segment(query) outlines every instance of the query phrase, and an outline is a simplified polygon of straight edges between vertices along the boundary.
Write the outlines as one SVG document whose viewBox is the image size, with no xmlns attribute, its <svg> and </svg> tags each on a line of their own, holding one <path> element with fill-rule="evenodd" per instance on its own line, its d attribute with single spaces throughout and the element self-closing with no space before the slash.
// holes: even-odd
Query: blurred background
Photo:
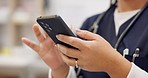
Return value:
<svg viewBox="0 0 148 78">
<path fill-rule="evenodd" d="M 32 25 L 36 22 L 36 18 L 40 16 L 41 15 L 54 15 L 56 14 L 61 16 L 65 21 L 68 25 L 72 25 L 73 29 L 78 28 L 80 28 L 85 19 L 95 14 L 101 13 L 102 12 L 106 10 L 109 6 L 110 0 L 0 0 L 0 78 L 48 78 L 48 70 L 50 69 L 41 59 L 35 52 L 24 44 L 22 43 L 21 38 L 22 37 L 26 37 L 32 40 L 37 43 L 39 43 L 38 42 L 35 37 L 32 30 Z"/>
</svg>

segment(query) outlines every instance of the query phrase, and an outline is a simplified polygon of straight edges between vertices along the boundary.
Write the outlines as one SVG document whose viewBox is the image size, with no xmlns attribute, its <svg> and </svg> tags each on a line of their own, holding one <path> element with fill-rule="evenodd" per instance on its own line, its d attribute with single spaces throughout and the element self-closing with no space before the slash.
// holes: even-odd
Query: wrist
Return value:
<svg viewBox="0 0 148 78">
<path fill-rule="evenodd" d="M 123 55 L 122 57 L 118 52 L 115 58 L 113 58 L 113 59 L 109 65 L 108 66 L 106 70 L 106 71 L 111 77 L 112 78 L 127 78 L 129 72 L 132 66 L 132 65 L 129 61 L 124 58 L 123 59 Z"/>
<path fill-rule="evenodd" d="M 52 78 L 66 78 L 69 72 L 69 66 L 65 65 L 63 65 L 57 69 L 52 69 L 51 75 L 52 73 Z"/>
</svg>

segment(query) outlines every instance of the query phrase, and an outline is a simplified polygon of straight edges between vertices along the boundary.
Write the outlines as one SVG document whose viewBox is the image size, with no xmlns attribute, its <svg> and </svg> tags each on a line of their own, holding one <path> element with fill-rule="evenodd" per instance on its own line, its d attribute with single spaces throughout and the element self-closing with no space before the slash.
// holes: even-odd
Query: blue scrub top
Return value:
<svg viewBox="0 0 148 78">
<path fill-rule="evenodd" d="M 129 51 L 129 55 L 126 56 L 126 57 L 130 62 L 132 59 L 132 57 L 137 47 L 138 48 L 140 49 L 140 55 L 139 57 L 135 59 L 135 64 L 139 66 L 141 68 L 148 72 L 148 8 L 146 8 L 146 9 L 138 19 L 132 26 L 129 31 L 128 31 L 123 39 L 120 44 L 117 50 L 121 53 L 119 54 L 123 54 L 123 50 L 126 48 L 127 48 L 131 51 Z M 113 6 L 110 10 L 107 11 L 105 15 L 101 20 L 99 24 L 99 27 L 97 33 L 107 40 L 112 46 L 113 47 L 114 47 L 117 41 L 117 40 L 121 34 L 129 24 L 135 16 L 134 16 L 122 25 L 119 29 L 119 31 L 117 37 L 115 32 L 114 15 L 114 11 L 116 7 L 117 6 Z M 78 78 L 110 78 L 108 74 L 104 72 L 91 72 L 83 70 L 81 70 L 81 71 Z M 100 14 L 97 14 L 87 19 L 83 24 L 81 28 L 81 29 L 86 30 L 87 30 L 92 26 L 94 22 Z"/>
</svg>

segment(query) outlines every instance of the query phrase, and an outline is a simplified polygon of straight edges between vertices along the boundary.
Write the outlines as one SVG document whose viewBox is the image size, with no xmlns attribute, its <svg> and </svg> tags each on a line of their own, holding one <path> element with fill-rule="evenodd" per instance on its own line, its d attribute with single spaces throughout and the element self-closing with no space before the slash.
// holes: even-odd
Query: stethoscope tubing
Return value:
<svg viewBox="0 0 148 78">
<path fill-rule="evenodd" d="M 148 6 L 148 1 L 145 6 L 140 10 L 130 23 L 120 36 L 117 41 L 114 47 L 116 50 L 127 33 L 133 25 L 133 23 L 134 25 L 140 16 Z"/>
<path fill-rule="evenodd" d="M 133 23 L 134 25 L 140 16 L 148 6 L 148 1 L 146 4 L 136 15 L 127 27 L 122 33 L 119 37 L 114 47 L 114 49 L 116 49 L 117 50 L 121 42 L 130 29 L 133 25 Z M 93 33 L 97 33 L 97 31 L 99 27 L 99 23 L 100 23 L 102 18 L 105 16 L 106 12 L 108 12 L 108 10 L 110 10 L 112 7 L 113 6 L 117 4 L 115 3 L 111 5 L 109 9 L 105 12 L 100 15 L 89 29 L 90 32 L 91 30 Z M 92 31 L 92 30 L 93 30 L 94 31 Z"/>
</svg>

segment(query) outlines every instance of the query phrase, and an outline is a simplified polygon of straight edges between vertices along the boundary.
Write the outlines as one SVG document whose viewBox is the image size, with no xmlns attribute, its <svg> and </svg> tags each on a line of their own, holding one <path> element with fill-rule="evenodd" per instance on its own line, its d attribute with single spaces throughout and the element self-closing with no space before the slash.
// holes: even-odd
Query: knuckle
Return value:
<svg viewBox="0 0 148 78">
<path fill-rule="evenodd" d="M 69 42 L 71 43 L 75 43 L 75 41 L 72 37 Z"/>
<path fill-rule="evenodd" d="M 90 34 L 90 32 L 89 31 L 85 31 L 86 34 Z"/>
<path fill-rule="evenodd" d="M 85 31 L 84 30 L 85 34 L 89 34 L 89 31 Z"/>
<path fill-rule="evenodd" d="M 91 49 L 92 46 L 90 45 L 85 45 L 86 50 L 87 49 Z"/>
<path fill-rule="evenodd" d="M 69 53 L 66 49 L 65 52 L 65 54 L 68 55 L 70 55 L 70 51 Z"/>
<path fill-rule="evenodd" d="M 36 36 L 40 36 L 42 34 L 40 32 L 36 32 Z"/>
<path fill-rule="evenodd" d="M 88 32 L 86 31 L 83 32 L 83 37 L 87 36 Z"/>
</svg>

